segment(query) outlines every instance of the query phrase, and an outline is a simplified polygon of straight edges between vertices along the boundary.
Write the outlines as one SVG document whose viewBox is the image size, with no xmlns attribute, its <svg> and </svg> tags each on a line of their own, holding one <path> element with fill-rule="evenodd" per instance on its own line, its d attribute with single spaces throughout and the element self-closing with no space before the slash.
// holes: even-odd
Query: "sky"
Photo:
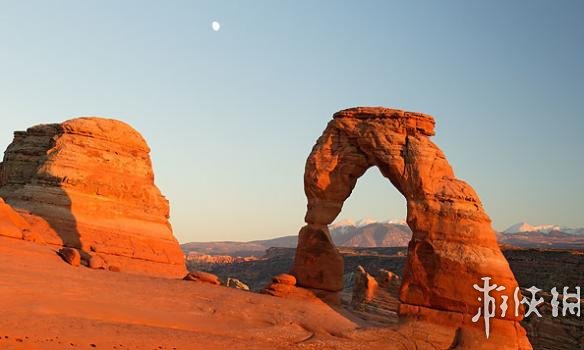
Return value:
<svg viewBox="0 0 584 350">
<path fill-rule="evenodd" d="M 134 126 L 149 142 L 157 184 L 171 202 L 171 221 L 179 242 L 262 239 L 297 233 L 303 224 L 306 202 L 303 190 L 303 174 L 306 157 L 335 111 L 354 106 L 385 106 L 433 114 L 437 124 L 434 142 L 444 151 L 458 177 L 470 183 L 478 193 L 497 230 L 521 221 L 584 227 L 584 85 L 584 1 L 259 1 L 0 1 L 0 150 L 12 141 L 12 132 L 42 123 L 58 122 L 78 116 L 91 115 L 120 119 Z M 404 219 L 405 200 L 377 169 L 370 169 L 359 181 L 338 219 Z M 210 24 L 216 19 L 222 27 L 215 33 Z"/>
</svg>

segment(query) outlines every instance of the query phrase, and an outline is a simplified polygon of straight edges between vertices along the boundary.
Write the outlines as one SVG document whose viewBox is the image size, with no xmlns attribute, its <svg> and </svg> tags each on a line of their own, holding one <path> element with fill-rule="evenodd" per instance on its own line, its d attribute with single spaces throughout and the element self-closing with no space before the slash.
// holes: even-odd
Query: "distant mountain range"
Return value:
<svg viewBox="0 0 584 350">
<path fill-rule="evenodd" d="M 564 226 L 554 225 L 531 225 L 525 222 L 523 222 L 511 226 L 502 233 L 507 234 L 512 234 L 523 233 L 538 232 L 543 234 L 547 234 L 555 232 L 560 232 L 565 233 L 571 235 L 584 235 L 584 228 L 573 228 Z"/>
<path fill-rule="evenodd" d="M 402 221 L 394 221 L 376 222 L 369 220 L 361 220 L 356 222 L 344 221 L 330 225 L 330 231 L 335 245 L 349 247 L 406 247 L 411 237 L 411 229 Z M 260 240 L 245 242 L 224 241 L 220 242 L 192 242 L 180 245 L 184 252 L 194 254 L 241 256 L 262 256 L 268 248 L 272 247 L 291 248 L 295 248 L 297 244 L 298 235 L 291 235 L 265 240 Z"/>
<path fill-rule="evenodd" d="M 334 242 L 337 246 L 348 247 L 362 247 L 366 248 L 383 247 L 406 247 L 412 236 L 410 228 L 405 221 L 398 220 L 390 221 L 377 221 L 369 219 L 364 219 L 356 222 L 344 220 L 328 226 Z M 497 234 L 499 242 L 503 244 L 526 248 L 584 249 L 584 228 L 573 228 L 555 225 L 540 225 L 536 226 L 525 223 L 518 223 Z M 269 247 L 295 248 L 297 244 L 297 235 L 291 235 L 265 240 L 260 240 L 245 242 L 226 241 L 218 242 L 192 242 L 180 245 L 186 255 L 202 255 L 243 257 L 250 256 L 262 257 Z"/>
<path fill-rule="evenodd" d="M 501 243 L 524 248 L 545 248 L 568 249 L 575 249 L 584 250 L 584 228 L 574 228 L 556 225 L 533 225 L 524 222 L 513 225 L 498 235 L 499 242 Z"/>
</svg>

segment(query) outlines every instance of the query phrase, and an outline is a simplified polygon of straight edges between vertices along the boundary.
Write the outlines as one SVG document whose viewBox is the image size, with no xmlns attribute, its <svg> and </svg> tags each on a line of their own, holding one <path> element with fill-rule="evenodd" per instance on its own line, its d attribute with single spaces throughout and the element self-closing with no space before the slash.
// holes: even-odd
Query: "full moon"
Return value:
<svg viewBox="0 0 584 350">
<path fill-rule="evenodd" d="M 221 26 L 219 22 L 217 21 L 212 21 L 211 26 L 213 30 L 214 31 L 216 32 L 220 30 Z"/>
</svg>

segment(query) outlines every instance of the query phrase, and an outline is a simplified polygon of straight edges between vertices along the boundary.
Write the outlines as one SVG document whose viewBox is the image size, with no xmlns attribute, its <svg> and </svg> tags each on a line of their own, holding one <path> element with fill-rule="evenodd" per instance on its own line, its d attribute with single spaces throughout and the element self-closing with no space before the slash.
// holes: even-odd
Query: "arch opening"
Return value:
<svg viewBox="0 0 584 350">
<path fill-rule="evenodd" d="M 405 198 L 381 173 L 377 166 L 372 166 L 358 179 L 355 187 L 343 205 L 341 212 L 333 222 L 333 225 L 340 223 L 353 223 L 362 225 L 368 222 L 384 222 L 389 221 L 400 222 L 405 221 L 407 204 Z"/>
</svg>

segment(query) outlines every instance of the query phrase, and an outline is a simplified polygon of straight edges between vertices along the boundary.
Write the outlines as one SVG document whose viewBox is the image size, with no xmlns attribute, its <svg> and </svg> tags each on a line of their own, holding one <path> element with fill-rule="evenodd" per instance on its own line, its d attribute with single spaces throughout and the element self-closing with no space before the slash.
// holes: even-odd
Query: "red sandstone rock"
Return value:
<svg viewBox="0 0 584 350">
<path fill-rule="evenodd" d="M 358 179 L 370 167 L 377 166 L 407 201 L 407 221 L 413 233 L 409 248 L 400 294 L 402 316 L 416 318 L 419 310 L 436 310 L 436 322 L 447 311 L 467 319 L 470 313 L 474 313 L 483 305 L 472 285 L 482 283 L 481 277 L 491 277 L 494 283 L 505 286 L 506 291 L 490 293 L 499 300 L 503 294 L 509 297 L 509 309 L 514 311 L 513 291 L 518 285 L 496 241 L 495 233 L 478 197 L 472 187 L 457 178 L 441 150 L 428 137 L 434 135 L 434 119 L 429 115 L 379 107 L 358 107 L 337 112 L 317 142 L 307 160 L 304 177 L 305 191 L 308 201 L 305 220 L 308 224 L 301 231 L 293 270 L 299 285 L 327 290 L 338 290 L 342 284 L 342 274 L 326 229 L 340 213 L 344 202 L 350 195 Z M 518 322 L 522 318 L 509 311 L 499 323 L 507 325 L 501 329 L 514 330 L 505 335 L 515 349 L 527 339 Z"/>
<path fill-rule="evenodd" d="M 97 255 L 93 255 L 89 258 L 88 263 L 88 267 L 92 268 L 93 269 L 108 269 L 108 266 L 106 262 L 101 256 Z"/>
<path fill-rule="evenodd" d="M 292 285 L 279 283 L 273 283 L 264 288 L 261 292 L 262 294 L 266 294 L 278 297 L 287 298 L 298 299 L 316 302 L 320 302 L 320 300 L 313 291 L 304 288 L 300 288 Z"/>
<path fill-rule="evenodd" d="M 149 156 L 150 149 L 140 134 L 127 124 L 115 120 L 92 117 L 85 117 L 66 121 L 60 124 L 35 125 L 26 131 L 15 132 L 13 141 L 6 150 L 0 173 L 0 196 L 23 216 L 30 225 L 32 231 L 38 232 L 47 243 L 66 246 L 100 254 L 126 271 L 168 277 L 179 277 L 185 274 L 184 256 L 173 234 L 169 221 L 169 205 L 156 186 Z"/>
<path fill-rule="evenodd" d="M 0 235 L 16 238 L 22 238 L 25 231 L 29 231 L 29 225 L 14 209 L 4 202 L 4 200 L 0 197 Z M 0 168 L 0 179 L 2 173 Z"/>
<path fill-rule="evenodd" d="M 342 257 L 334 246 L 327 225 L 312 225 L 310 224 L 300 229 L 298 246 L 295 253 L 295 264 L 293 268 L 293 273 L 296 277 L 298 285 L 310 288 L 315 288 L 335 292 L 340 291 L 343 287 L 343 277 L 344 265 Z"/>
<path fill-rule="evenodd" d="M 358 266 L 357 270 L 354 275 L 354 285 L 352 299 L 351 303 L 354 305 L 358 305 L 362 303 L 371 301 L 374 297 L 378 287 L 378 284 L 374 277 L 369 274 L 365 270 L 362 266 Z"/>
<path fill-rule="evenodd" d="M 272 277 L 272 281 L 275 283 L 285 284 L 288 285 L 292 285 L 292 286 L 296 285 L 296 279 L 293 275 L 289 274 L 283 273 Z"/>
<path fill-rule="evenodd" d="M 219 279 L 216 275 L 209 273 L 201 271 L 196 271 L 194 272 L 189 272 L 183 279 L 188 281 L 192 281 L 201 282 L 217 285 L 221 285 L 221 283 Z"/>
<path fill-rule="evenodd" d="M 64 261 L 71 265 L 76 267 L 80 265 L 81 260 L 81 256 L 78 250 L 76 249 L 71 248 L 67 247 L 62 247 L 64 248 L 59 249 L 58 253 Z"/>
</svg>

